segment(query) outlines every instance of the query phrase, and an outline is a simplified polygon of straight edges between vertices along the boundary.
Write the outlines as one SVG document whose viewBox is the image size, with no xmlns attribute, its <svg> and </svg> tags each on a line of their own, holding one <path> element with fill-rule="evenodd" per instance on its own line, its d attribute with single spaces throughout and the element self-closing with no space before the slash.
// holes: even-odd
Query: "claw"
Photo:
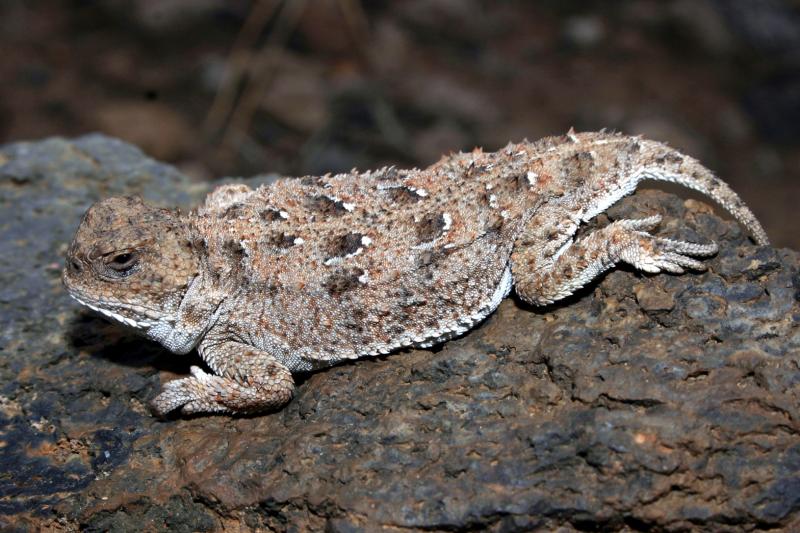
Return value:
<svg viewBox="0 0 800 533">
<path fill-rule="evenodd" d="M 702 244 L 659 238 L 653 238 L 653 249 L 646 254 L 644 258 L 634 255 L 632 264 L 641 270 L 650 273 L 657 273 L 663 271 L 675 274 L 682 274 L 687 269 L 702 271 L 707 269 L 706 264 L 689 256 L 710 256 L 718 250 L 716 243 Z M 635 250 L 641 254 L 642 249 Z"/>
</svg>

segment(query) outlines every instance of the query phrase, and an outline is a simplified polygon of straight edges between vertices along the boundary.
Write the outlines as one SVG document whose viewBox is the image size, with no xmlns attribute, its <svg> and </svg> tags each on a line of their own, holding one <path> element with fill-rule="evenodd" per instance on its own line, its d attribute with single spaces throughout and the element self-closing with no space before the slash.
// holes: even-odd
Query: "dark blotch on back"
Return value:
<svg viewBox="0 0 800 533">
<path fill-rule="evenodd" d="M 510 181 L 512 188 L 518 191 L 528 191 L 530 187 L 530 183 L 527 178 L 527 173 L 511 174 Z"/>
<path fill-rule="evenodd" d="M 364 270 L 357 267 L 340 270 L 329 276 L 323 284 L 323 287 L 332 295 L 336 296 L 361 285 L 357 278 L 364 274 Z"/>
<path fill-rule="evenodd" d="M 239 241 L 232 239 L 226 241 L 223 245 L 224 250 L 231 255 L 244 256 L 245 252 L 243 247 Z"/>
<path fill-rule="evenodd" d="M 433 241 L 433 240 L 442 235 L 445 222 L 443 215 L 440 213 L 438 214 L 428 214 L 424 216 L 422 220 L 418 223 L 416 228 L 418 241 L 421 243 Z"/>
<path fill-rule="evenodd" d="M 486 233 L 500 233 L 503 229 L 506 223 L 506 219 L 499 215 L 494 215 L 487 223 L 485 229 Z"/>
<path fill-rule="evenodd" d="M 594 156 L 588 152 L 582 151 L 574 154 L 563 159 L 561 163 L 561 173 L 567 181 L 575 183 L 582 183 L 587 181 L 593 176 L 594 164 Z"/>
<path fill-rule="evenodd" d="M 231 239 L 224 242 L 223 249 L 227 257 L 231 258 L 231 263 L 238 268 L 244 260 L 246 253 L 243 247 L 239 241 Z"/>
<path fill-rule="evenodd" d="M 471 161 L 465 173 L 465 177 L 470 178 L 476 178 L 482 175 L 487 173 L 489 170 L 487 166 L 483 164 L 477 164 L 473 161 Z"/>
<path fill-rule="evenodd" d="M 280 211 L 276 209 L 272 208 L 268 208 L 263 210 L 259 214 L 260 218 L 265 221 L 270 222 L 281 220 Z"/>
<path fill-rule="evenodd" d="M 638 153 L 641 149 L 641 145 L 638 140 L 631 140 L 631 141 L 627 143 L 624 149 L 624 150 L 630 154 Z"/>
<path fill-rule="evenodd" d="M 205 239 L 199 237 L 195 237 L 195 238 L 191 240 L 189 244 L 192 249 L 197 250 L 207 255 L 208 253 L 208 247 Z"/>
<path fill-rule="evenodd" d="M 594 167 L 594 156 L 589 152 L 579 152 L 574 155 L 574 160 L 576 163 L 576 167 L 580 173 L 590 173 Z"/>
<path fill-rule="evenodd" d="M 363 235 L 359 233 L 349 233 L 335 239 L 334 240 L 330 248 L 330 253 L 332 257 L 343 257 L 355 253 L 358 249 L 362 247 L 362 239 Z"/>
<path fill-rule="evenodd" d="M 325 183 L 321 177 L 317 176 L 303 176 L 300 180 L 301 185 L 309 187 L 324 187 Z"/>
<path fill-rule="evenodd" d="M 347 212 L 342 201 L 333 199 L 324 195 L 314 195 L 316 196 L 309 197 L 306 203 L 309 209 L 326 216 L 330 216 L 341 215 Z"/>
<path fill-rule="evenodd" d="M 657 160 L 662 163 L 666 162 L 667 163 L 678 164 L 683 162 L 684 158 L 682 155 L 676 152 L 668 152 L 660 157 L 659 156 Z"/>
<path fill-rule="evenodd" d="M 241 203 L 235 203 L 226 208 L 224 212 L 219 215 L 219 218 L 226 219 L 231 219 L 238 218 L 242 215 L 243 211 L 243 207 Z"/>
<path fill-rule="evenodd" d="M 268 237 L 268 243 L 273 246 L 280 248 L 288 248 L 294 245 L 294 243 L 296 236 L 288 234 L 284 232 L 275 232 Z"/>
<path fill-rule="evenodd" d="M 387 195 L 394 203 L 401 204 L 416 203 L 424 198 L 404 186 L 390 188 L 385 191 Z"/>
</svg>

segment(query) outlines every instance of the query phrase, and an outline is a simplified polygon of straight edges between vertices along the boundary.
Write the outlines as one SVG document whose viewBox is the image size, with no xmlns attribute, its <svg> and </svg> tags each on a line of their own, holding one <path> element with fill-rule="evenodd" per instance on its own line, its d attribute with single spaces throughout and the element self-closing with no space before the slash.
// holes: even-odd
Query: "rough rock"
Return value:
<svg viewBox="0 0 800 533">
<path fill-rule="evenodd" d="M 664 212 L 663 234 L 677 237 L 719 240 L 722 249 L 703 274 L 649 276 L 621 268 L 568 301 L 546 309 L 531 309 L 510 298 L 477 330 L 433 350 L 412 350 L 333 368 L 301 378 L 296 398 L 282 411 L 262 416 L 157 420 L 145 408 L 163 381 L 186 373 L 198 356 L 176 356 L 84 311 L 69 301 L 58 280 L 63 254 L 84 210 L 96 199 L 115 194 L 139 194 L 162 205 L 192 205 L 205 191 L 170 167 L 146 158 L 134 147 L 104 136 L 13 144 L 0 149 L 0 441 L 0 527 L 8 530 L 209 531 L 229 528 L 283 531 L 466 530 L 521 531 L 562 527 L 584 530 L 759 530 L 800 528 L 800 262 L 795 251 L 752 246 L 735 223 L 719 218 L 701 204 L 658 192 L 641 192 L 618 205 L 599 221 Z"/>
</svg>

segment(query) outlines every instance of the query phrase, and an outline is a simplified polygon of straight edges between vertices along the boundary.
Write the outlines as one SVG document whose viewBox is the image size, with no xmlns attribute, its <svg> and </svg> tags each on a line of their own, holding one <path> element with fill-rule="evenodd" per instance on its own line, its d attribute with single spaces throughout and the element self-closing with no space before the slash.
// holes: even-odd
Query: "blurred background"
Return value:
<svg viewBox="0 0 800 533">
<path fill-rule="evenodd" d="M 580 130 L 612 129 L 664 141 L 702 160 L 741 193 L 765 225 L 775 244 L 800 248 L 797 225 L 800 196 L 800 0 L 649 0 L 608 2 L 585 0 L 393 0 L 102 0 L 86 1 L 2 0 L 0 8 L 0 143 L 100 131 L 135 143 L 153 157 L 172 163 L 197 180 L 270 172 L 298 175 L 371 168 L 389 164 L 426 167 L 448 152 L 481 146 L 492 151 L 509 142 Z"/>
</svg>

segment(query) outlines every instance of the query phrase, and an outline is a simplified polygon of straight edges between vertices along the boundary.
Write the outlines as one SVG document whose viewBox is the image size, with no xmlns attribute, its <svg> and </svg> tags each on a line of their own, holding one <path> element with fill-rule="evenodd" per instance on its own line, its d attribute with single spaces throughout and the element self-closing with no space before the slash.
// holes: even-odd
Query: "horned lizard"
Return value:
<svg viewBox="0 0 800 533">
<path fill-rule="evenodd" d="M 519 298 L 536 306 L 559 301 L 621 262 L 650 273 L 704 269 L 698 258 L 715 254 L 718 246 L 659 238 L 647 233 L 661 222 L 659 216 L 620 220 L 576 238 L 579 227 L 631 192 L 644 178 L 672 182 L 697 190 L 715 200 L 748 229 L 756 243 L 768 244 L 768 237 L 756 218 L 732 190 L 696 160 L 658 142 L 613 133 L 570 133 L 566 135 L 510 145 L 492 154 L 478 150 L 446 156 L 427 169 L 400 170 L 393 167 L 372 171 L 281 180 L 254 190 L 244 185 L 223 185 L 208 195 L 203 205 L 188 214 L 147 205 L 137 198 L 117 197 L 97 202 L 86 213 L 67 254 L 63 280 L 69 294 L 81 303 L 143 333 L 179 355 L 196 348 L 212 374 L 193 365 L 190 376 L 168 382 L 153 402 L 154 411 L 246 413 L 276 408 L 291 400 L 294 390 L 293 373 L 311 371 L 347 360 L 387 353 L 406 347 L 428 347 L 464 333 L 491 313 L 514 287 Z"/>
</svg>

